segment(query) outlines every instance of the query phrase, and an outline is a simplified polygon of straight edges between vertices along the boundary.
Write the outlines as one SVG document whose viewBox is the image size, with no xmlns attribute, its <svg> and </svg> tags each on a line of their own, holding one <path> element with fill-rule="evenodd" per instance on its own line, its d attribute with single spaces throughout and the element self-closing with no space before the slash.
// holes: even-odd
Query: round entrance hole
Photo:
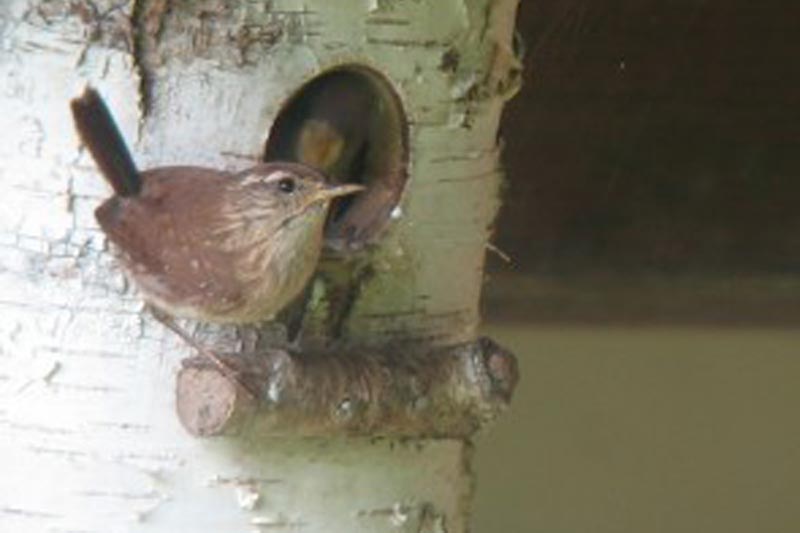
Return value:
<svg viewBox="0 0 800 533">
<path fill-rule="evenodd" d="M 338 199 L 332 207 L 326 229 L 326 245 L 340 252 L 359 250 L 376 239 L 389 223 L 392 212 L 399 202 L 407 177 L 408 145 L 406 120 L 399 97 L 386 79 L 373 69 L 356 65 L 349 65 L 335 68 L 321 74 L 305 84 L 284 104 L 271 128 L 264 155 L 264 161 L 297 161 L 318 168 L 334 183 L 362 183 L 367 189 L 359 194 Z"/>
</svg>

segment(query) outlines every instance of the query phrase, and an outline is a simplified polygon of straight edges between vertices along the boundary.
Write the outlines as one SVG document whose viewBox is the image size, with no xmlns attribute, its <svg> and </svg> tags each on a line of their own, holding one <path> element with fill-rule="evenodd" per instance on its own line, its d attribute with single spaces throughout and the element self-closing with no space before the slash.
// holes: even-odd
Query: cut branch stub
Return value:
<svg viewBox="0 0 800 533">
<path fill-rule="evenodd" d="M 199 358 L 187 359 L 178 375 L 177 412 L 184 427 L 195 436 L 208 436 L 235 433 L 241 428 L 241 422 L 247 419 L 248 431 L 270 435 L 349 435 L 465 438 L 493 420 L 507 407 L 518 379 L 516 360 L 512 354 L 486 337 L 474 342 L 433 351 L 397 349 L 391 353 L 347 353 L 343 351 L 295 356 L 280 349 L 249 356 L 229 356 L 227 362 L 238 369 L 248 389 L 260 392 L 255 402 L 244 389 L 220 375 L 218 369 Z"/>
</svg>

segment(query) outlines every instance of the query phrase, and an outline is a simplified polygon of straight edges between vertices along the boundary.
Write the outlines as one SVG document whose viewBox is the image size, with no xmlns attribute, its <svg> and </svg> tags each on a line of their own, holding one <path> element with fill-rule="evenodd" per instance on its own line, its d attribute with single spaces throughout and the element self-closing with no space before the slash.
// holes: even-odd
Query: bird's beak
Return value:
<svg viewBox="0 0 800 533">
<path fill-rule="evenodd" d="M 362 185 L 358 184 L 346 183 L 348 184 L 328 184 L 318 192 L 318 201 L 326 201 L 336 197 L 348 195 L 363 191 L 366 187 Z"/>
</svg>

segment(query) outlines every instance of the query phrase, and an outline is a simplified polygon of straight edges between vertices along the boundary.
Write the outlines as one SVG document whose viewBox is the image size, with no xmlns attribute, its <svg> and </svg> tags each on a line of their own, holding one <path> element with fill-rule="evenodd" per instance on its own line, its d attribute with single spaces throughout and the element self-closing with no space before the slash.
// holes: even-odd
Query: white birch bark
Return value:
<svg viewBox="0 0 800 533">
<path fill-rule="evenodd" d="M 496 207 L 499 178 L 496 129 L 513 59 L 509 49 L 515 0 L 211 1 L 150 2 L 5 0 L 0 5 L 0 299 L 0 531 L 57 533 L 259 531 L 349 532 L 393 531 L 458 533 L 465 530 L 471 485 L 468 444 L 460 440 L 266 439 L 250 434 L 199 440 L 182 429 L 174 412 L 174 380 L 180 357 L 190 354 L 174 337 L 142 312 L 142 305 L 117 268 L 92 214 L 109 192 L 74 135 L 67 102 L 88 82 L 98 87 L 107 98 L 142 167 L 189 163 L 238 169 L 246 165 L 237 154 L 259 157 L 270 124 L 284 99 L 311 76 L 343 62 L 365 63 L 384 73 L 398 88 L 410 120 L 411 177 L 395 222 L 378 250 L 381 268 L 357 300 L 347 331 L 372 343 L 397 335 L 449 343 L 474 339 L 485 241 Z M 458 65 L 442 69 L 442 57 L 450 50 L 458 50 Z"/>
</svg>

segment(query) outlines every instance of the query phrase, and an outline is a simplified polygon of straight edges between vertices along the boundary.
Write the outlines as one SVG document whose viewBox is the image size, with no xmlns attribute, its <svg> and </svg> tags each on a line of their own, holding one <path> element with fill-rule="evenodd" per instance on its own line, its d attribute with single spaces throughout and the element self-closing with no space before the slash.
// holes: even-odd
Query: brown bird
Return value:
<svg viewBox="0 0 800 533">
<path fill-rule="evenodd" d="M 237 173 L 192 166 L 161 167 L 139 172 L 113 119 L 99 94 L 89 87 L 83 95 L 71 102 L 72 114 L 80 137 L 115 193 L 96 210 L 95 215 L 102 229 L 120 252 L 123 267 L 152 306 L 174 317 L 186 317 L 208 322 L 241 324 L 270 320 L 300 292 L 314 273 L 322 247 L 323 228 L 331 201 L 335 198 L 362 190 L 363 186 L 351 184 L 329 185 L 320 172 L 304 164 L 284 162 L 263 163 Z M 170 321 L 166 324 L 188 340 L 188 336 Z"/>
<path fill-rule="evenodd" d="M 380 123 L 381 109 L 379 100 L 362 75 L 344 70 L 330 73 L 311 82 L 285 109 L 276 119 L 273 129 L 281 134 L 270 139 L 266 151 L 266 159 L 298 161 L 322 170 L 333 180 L 351 179 L 362 174 L 371 149 L 372 131 Z"/>
</svg>

